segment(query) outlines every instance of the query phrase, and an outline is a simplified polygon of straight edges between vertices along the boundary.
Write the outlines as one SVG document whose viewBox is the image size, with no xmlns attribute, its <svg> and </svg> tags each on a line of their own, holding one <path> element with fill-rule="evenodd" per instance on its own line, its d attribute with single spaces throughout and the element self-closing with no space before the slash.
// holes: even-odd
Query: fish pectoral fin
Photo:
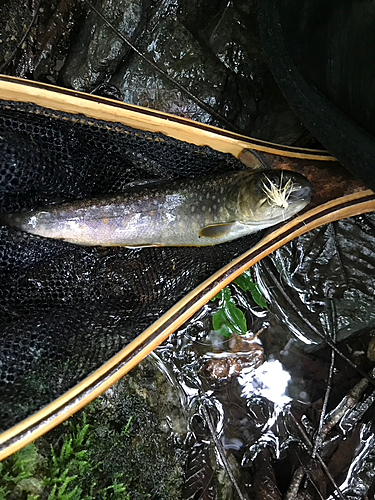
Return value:
<svg viewBox="0 0 375 500">
<path fill-rule="evenodd" d="M 211 225 L 205 227 L 201 229 L 199 233 L 199 237 L 206 238 L 214 239 L 218 239 L 227 236 L 232 230 L 234 225 L 234 221 L 230 223 L 226 223 Z"/>
</svg>

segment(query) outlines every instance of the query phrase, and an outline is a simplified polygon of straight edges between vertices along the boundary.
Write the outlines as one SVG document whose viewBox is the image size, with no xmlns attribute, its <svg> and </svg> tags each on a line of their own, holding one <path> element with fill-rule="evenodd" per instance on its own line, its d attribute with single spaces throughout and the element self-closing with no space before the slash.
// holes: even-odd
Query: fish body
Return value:
<svg viewBox="0 0 375 500">
<path fill-rule="evenodd" d="M 121 194 L 60 204 L 24 213 L 2 214 L 1 222 L 35 235 L 62 240 L 81 245 L 92 246 L 205 246 L 223 243 L 274 225 L 289 218 L 306 206 L 310 199 L 311 188 L 309 182 L 301 175 L 286 171 L 269 171 L 257 172 L 242 171 L 200 178 L 133 184 L 129 184 Z"/>
</svg>

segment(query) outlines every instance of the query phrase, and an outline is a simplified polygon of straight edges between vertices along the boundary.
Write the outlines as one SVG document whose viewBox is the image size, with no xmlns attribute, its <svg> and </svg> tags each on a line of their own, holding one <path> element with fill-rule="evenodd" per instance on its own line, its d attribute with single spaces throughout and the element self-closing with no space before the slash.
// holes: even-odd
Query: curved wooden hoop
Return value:
<svg viewBox="0 0 375 500">
<path fill-rule="evenodd" d="M 0 100 L 24 103 L 32 103 L 51 110 L 80 115 L 95 119 L 109 122 L 120 123 L 133 128 L 151 132 L 159 132 L 179 140 L 201 146 L 209 146 L 218 151 L 231 154 L 238 158 L 247 149 L 293 158 L 324 161 L 337 161 L 326 151 L 283 146 L 256 139 L 251 138 L 170 114 L 124 103 L 114 100 L 80 92 L 18 78 L 0 75 Z M 60 119 L 60 117 L 52 114 L 52 118 Z M 82 117 L 77 116 L 77 121 Z"/>
</svg>

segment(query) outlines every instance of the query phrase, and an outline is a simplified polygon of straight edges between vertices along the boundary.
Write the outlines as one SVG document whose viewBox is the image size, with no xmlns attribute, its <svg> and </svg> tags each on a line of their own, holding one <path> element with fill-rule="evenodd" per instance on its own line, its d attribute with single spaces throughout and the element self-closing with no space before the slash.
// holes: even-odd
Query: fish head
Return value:
<svg viewBox="0 0 375 500">
<path fill-rule="evenodd" d="M 288 219 L 303 209 L 310 201 L 312 188 L 310 182 L 303 176 L 294 172 L 282 170 L 271 170 L 252 173 L 246 172 L 242 172 L 247 175 L 239 176 L 237 183 L 237 218 L 240 223 L 258 226 L 260 229 L 274 225 L 284 221 Z"/>
</svg>

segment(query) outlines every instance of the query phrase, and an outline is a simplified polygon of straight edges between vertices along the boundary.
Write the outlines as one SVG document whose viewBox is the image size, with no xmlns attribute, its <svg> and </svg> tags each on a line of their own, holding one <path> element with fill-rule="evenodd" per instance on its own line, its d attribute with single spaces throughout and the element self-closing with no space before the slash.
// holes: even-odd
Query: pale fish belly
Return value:
<svg viewBox="0 0 375 500">
<path fill-rule="evenodd" d="M 171 224 L 166 225 L 166 216 L 162 215 L 160 206 L 147 210 L 136 210 L 134 206 L 131 210 L 123 205 L 110 204 L 102 206 L 95 206 L 79 209 L 74 208 L 64 211 L 54 210 L 50 212 L 44 211 L 37 212 L 29 216 L 25 215 L 22 221 L 13 220 L 11 224 L 27 232 L 40 236 L 62 240 L 77 244 L 88 246 L 143 246 L 150 245 L 150 242 L 162 243 L 163 238 L 171 238 L 174 232 Z M 17 215 L 21 220 L 24 216 Z"/>
<path fill-rule="evenodd" d="M 39 236 L 58 239 L 77 244 L 88 246 L 127 246 L 131 247 L 154 246 L 203 246 L 228 241 L 228 237 L 211 239 L 199 237 L 200 229 L 206 225 L 214 223 L 216 219 L 222 217 L 222 210 L 215 216 L 198 209 L 200 200 L 194 200 L 182 194 L 159 196 L 155 199 L 150 198 L 134 200 L 130 203 L 122 203 L 92 204 L 85 207 L 77 207 L 78 203 L 74 203 L 69 207 L 57 206 L 49 211 L 45 210 L 22 214 L 8 214 L 6 222 L 14 227 Z"/>
<path fill-rule="evenodd" d="M 260 230 L 262 227 L 254 227 L 236 222 L 230 224 L 230 230 L 226 229 L 225 233 L 213 233 L 206 236 L 200 236 L 201 226 L 196 219 L 186 224 L 172 216 L 155 212 L 146 213 L 142 212 L 127 216 L 109 216 L 92 218 L 88 216 L 83 219 L 71 216 L 67 213 L 61 217 L 55 217 L 51 214 L 42 213 L 32 216 L 17 224 L 12 224 L 29 233 L 44 237 L 63 240 L 72 243 L 87 246 L 121 246 L 132 247 L 155 246 L 209 246 L 227 242 Z"/>
</svg>

